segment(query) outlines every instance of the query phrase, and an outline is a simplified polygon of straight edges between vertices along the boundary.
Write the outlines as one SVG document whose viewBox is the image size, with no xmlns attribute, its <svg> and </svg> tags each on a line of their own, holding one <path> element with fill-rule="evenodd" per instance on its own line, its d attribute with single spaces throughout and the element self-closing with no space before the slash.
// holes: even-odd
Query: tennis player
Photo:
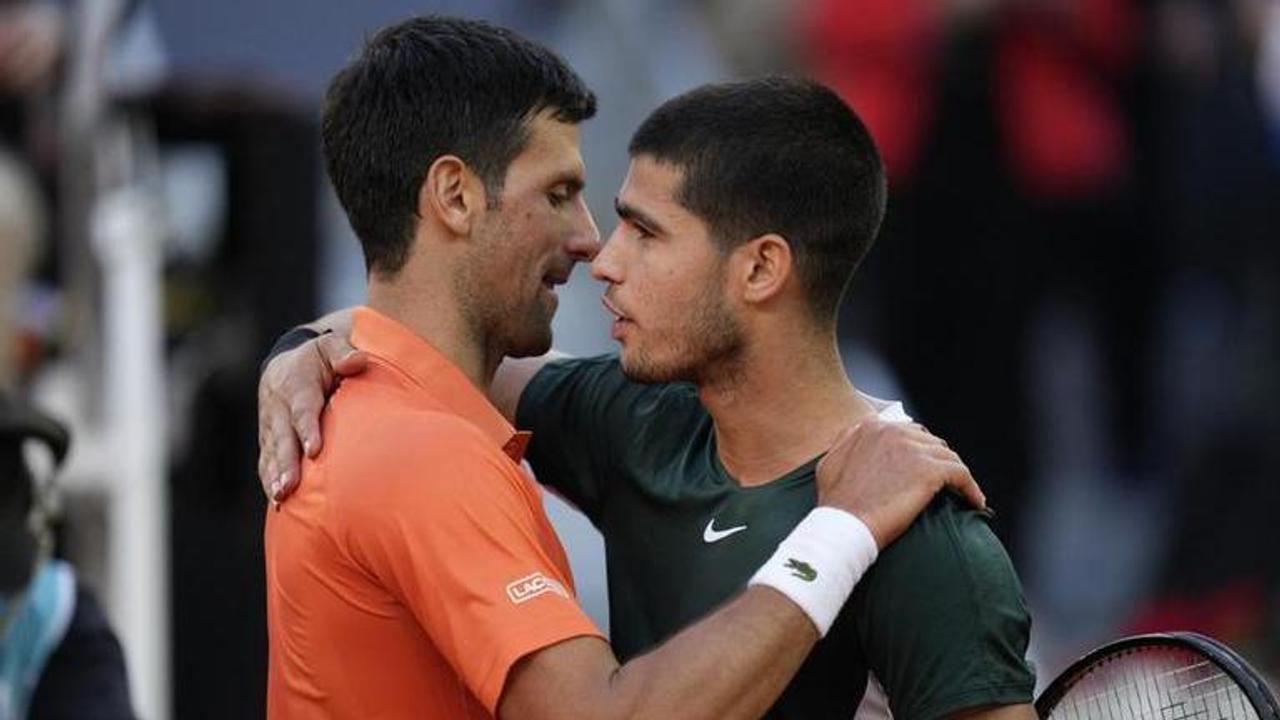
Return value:
<svg viewBox="0 0 1280 720">
<path fill-rule="evenodd" d="M 957 456 L 923 429 L 851 414 L 841 416 L 842 438 L 817 473 L 817 504 L 736 587 L 719 610 L 622 665 L 574 599 L 569 568 L 533 484 L 518 466 L 527 442 L 483 395 L 502 357 L 546 353 L 557 285 L 565 281 L 574 263 L 597 255 L 599 236 L 580 193 L 585 176 L 578 148 L 578 124 L 594 113 L 594 98 L 570 69 L 549 51 L 502 29 L 476 22 L 429 17 L 407 21 L 378 33 L 329 86 L 321 135 L 330 176 L 364 250 L 369 272 L 368 305 L 354 312 L 351 340 L 367 354 L 369 368 L 337 390 L 324 417 L 325 451 L 303 465 L 301 488 L 280 512 L 269 513 L 265 532 L 271 662 L 268 703 L 270 717 L 757 718 L 772 704 L 882 548 L 899 535 L 944 485 L 959 489 L 979 508 L 985 500 Z"/>
</svg>

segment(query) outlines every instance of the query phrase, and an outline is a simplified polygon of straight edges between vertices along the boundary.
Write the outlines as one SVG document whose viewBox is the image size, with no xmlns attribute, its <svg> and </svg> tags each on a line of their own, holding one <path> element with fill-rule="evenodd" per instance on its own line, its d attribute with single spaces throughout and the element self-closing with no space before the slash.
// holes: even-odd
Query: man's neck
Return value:
<svg viewBox="0 0 1280 720">
<path fill-rule="evenodd" d="M 496 369 L 502 358 L 501 352 L 492 349 L 472 327 L 461 305 L 446 288 L 416 286 L 402 276 L 391 281 L 370 277 L 367 302 L 369 307 L 399 322 L 429 343 L 452 363 L 482 392 L 487 393 Z"/>
<path fill-rule="evenodd" d="M 699 397 L 713 418 L 719 458 L 728 472 L 743 486 L 760 485 L 774 480 L 828 450 L 844 429 L 876 411 L 872 405 L 856 391 L 845 371 L 832 335 L 789 345 L 779 339 L 749 347 L 732 370 L 718 374 L 717 379 L 698 383 Z"/>
</svg>

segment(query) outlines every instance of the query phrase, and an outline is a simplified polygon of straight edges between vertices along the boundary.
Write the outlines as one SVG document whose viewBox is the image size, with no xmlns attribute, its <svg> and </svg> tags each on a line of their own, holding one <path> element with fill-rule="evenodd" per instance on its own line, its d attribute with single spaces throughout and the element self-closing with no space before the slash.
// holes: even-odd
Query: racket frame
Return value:
<svg viewBox="0 0 1280 720">
<path fill-rule="evenodd" d="M 1106 644 L 1084 655 L 1056 677 L 1034 702 L 1038 718 L 1046 718 L 1078 681 L 1084 678 L 1088 670 L 1108 657 L 1143 647 L 1173 647 L 1200 653 L 1212 662 L 1239 686 L 1262 720 L 1280 720 L 1280 709 L 1272 692 L 1262 677 L 1239 654 L 1223 643 L 1200 633 L 1181 631 L 1130 636 Z"/>
</svg>

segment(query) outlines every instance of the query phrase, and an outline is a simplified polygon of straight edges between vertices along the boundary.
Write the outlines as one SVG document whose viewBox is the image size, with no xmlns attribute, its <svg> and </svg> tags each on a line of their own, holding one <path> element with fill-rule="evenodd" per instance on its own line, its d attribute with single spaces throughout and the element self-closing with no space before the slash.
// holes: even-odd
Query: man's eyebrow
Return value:
<svg viewBox="0 0 1280 720">
<path fill-rule="evenodd" d="M 648 231 L 655 234 L 663 233 L 664 229 L 662 225 L 655 220 L 649 215 L 637 208 L 623 202 L 619 199 L 615 198 L 615 212 L 620 219 L 643 226 Z"/>
<path fill-rule="evenodd" d="M 566 186 L 571 192 L 581 192 L 585 187 L 585 179 L 582 173 L 578 171 L 563 171 L 553 176 L 549 182 L 549 186 L 554 187 L 562 185 Z"/>
</svg>

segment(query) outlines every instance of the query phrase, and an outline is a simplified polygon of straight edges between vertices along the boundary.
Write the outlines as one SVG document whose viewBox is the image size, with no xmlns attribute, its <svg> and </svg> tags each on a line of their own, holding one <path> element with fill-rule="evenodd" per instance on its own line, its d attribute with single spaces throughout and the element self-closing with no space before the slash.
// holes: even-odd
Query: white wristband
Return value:
<svg viewBox="0 0 1280 720">
<path fill-rule="evenodd" d="M 776 552 L 752 577 L 747 585 L 766 585 L 781 592 L 794 602 L 810 617 L 821 636 L 825 636 L 858 581 L 878 556 L 878 546 L 868 527 L 855 515 L 835 508 L 822 506 L 811 511 L 779 545 Z"/>
</svg>

